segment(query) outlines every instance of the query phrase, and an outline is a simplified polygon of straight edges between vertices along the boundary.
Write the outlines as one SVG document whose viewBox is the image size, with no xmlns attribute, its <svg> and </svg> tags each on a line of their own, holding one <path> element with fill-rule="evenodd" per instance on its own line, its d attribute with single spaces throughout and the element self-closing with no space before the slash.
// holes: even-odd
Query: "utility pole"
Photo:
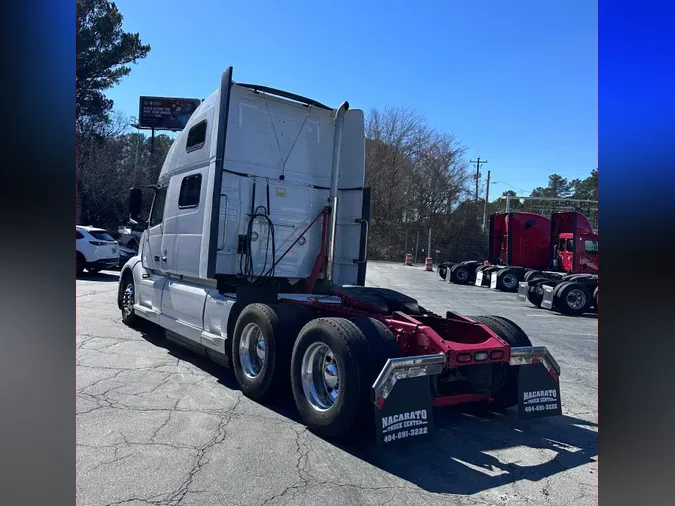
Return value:
<svg viewBox="0 0 675 506">
<path fill-rule="evenodd" d="M 489 194 L 490 178 L 490 170 L 488 170 L 487 175 L 486 194 L 485 196 L 484 211 L 482 227 L 483 232 L 485 231 L 487 223 L 488 209 Z"/>
<path fill-rule="evenodd" d="M 470 160 L 470 163 L 475 163 L 476 165 L 476 172 L 475 179 L 476 183 L 475 194 L 475 202 L 477 206 L 478 200 L 479 183 L 480 177 L 480 168 L 481 164 L 485 164 L 489 162 L 487 160 L 481 161 L 480 157 L 478 157 L 477 160 Z"/>
<path fill-rule="evenodd" d="M 427 253 L 427 257 L 431 257 L 431 238 L 432 230 L 433 229 L 429 228 L 428 247 Z"/>
<path fill-rule="evenodd" d="M 417 236 L 415 254 L 414 263 L 417 263 L 417 258 L 419 247 L 419 239 L 420 233 L 418 228 Z"/>
</svg>

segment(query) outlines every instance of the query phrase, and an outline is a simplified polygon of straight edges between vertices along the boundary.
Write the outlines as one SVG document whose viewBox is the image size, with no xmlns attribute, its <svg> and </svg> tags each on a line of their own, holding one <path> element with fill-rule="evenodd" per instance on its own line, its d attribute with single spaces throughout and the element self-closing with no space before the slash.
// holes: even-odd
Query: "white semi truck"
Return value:
<svg viewBox="0 0 675 506">
<path fill-rule="evenodd" d="M 364 188 L 365 160 L 364 114 L 345 103 L 334 109 L 307 98 L 267 87 L 233 82 L 231 66 L 223 73 L 220 88 L 201 103 L 171 147 L 156 185 L 149 189 L 154 201 L 136 255 L 121 270 L 118 299 L 124 323 L 133 326 L 142 318 L 163 328 L 166 337 L 233 369 L 243 394 L 257 401 L 290 387 L 300 416 L 310 429 L 326 437 L 341 437 L 356 431 L 375 409 L 381 409 L 398 379 L 428 375 L 434 407 L 471 402 L 501 408 L 519 405 L 518 370 L 523 365 L 541 362 L 557 383 L 560 369 L 546 347 L 534 347 L 525 333 L 511 321 L 498 317 L 467 317 L 449 312 L 443 317 L 432 313 L 404 294 L 389 290 L 364 287 L 369 211 L 369 190 Z M 140 223 L 141 200 L 149 188 L 134 188 L 130 194 L 130 218 Z"/>
</svg>

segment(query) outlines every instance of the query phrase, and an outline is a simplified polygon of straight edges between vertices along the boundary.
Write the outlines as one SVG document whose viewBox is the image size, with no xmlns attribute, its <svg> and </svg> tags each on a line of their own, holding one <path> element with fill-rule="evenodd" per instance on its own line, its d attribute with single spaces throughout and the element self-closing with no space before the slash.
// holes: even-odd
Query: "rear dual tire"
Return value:
<svg viewBox="0 0 675 506">
<path fill-rule="evenodd" d="M 562 313 L 573 316 L 578 316 L 588 312 L 594 301 L 592 292 L 586 285 L 574 282 L 563 282 L 554 289 L 554 307 Z"/>
<path fill-rule="evenodd" d="M 311 321 L 305 326 L 296 340 L 292 355 L 291 372 L 292 391 L 296 406 L 303 421 L 312 431 L 325 438 L 338 438 L 348 435 L 362 435 L 366 429 L 372 428 L 372 412 L 369 408 L 371 387 L 388 358 L 401 356 L 401 350 L 394 336 L 384 324 L 373 318 L 320 318 Z"/>
<path fill-rule="evenodd" d="M 450 281 L 456 284 L 467 284 L 471 282 L 473 273 L 473 279 L 475 279 L 475 273 L 478 266 L 479 262 L 475 261 L 468 261 L 452 266 L 449 271 Z"/>
<path fill-rule="evenodd" d="M 519 280 L 517 275 L 515 271 L 507 268 L 491 273 L 497 276 L 497 289 L 501 291 L 508 292 L 516 292 L 518 289 L 518 284 Z"/>
<path fill-rule="evenodd" d="M 532 277 L 528 282 L 528 290 L 526 295 L 529 302 L 535 306 L 539 307 L 543 301 L 543 293 L 537 293 L 537 289 L 539 288 L 541 284 L 546 284 L 547 281 L 551 281 L 547 278 L 542 278 Z"/>
<path fill-rule="evenodd" d="M 515 323 L 508 319 L 497 316 L 470 316 L 471 319 L 486 326 L 512 347 L 520 347 L 533 346 L 526 333 Z M 489 406 L 496 409 L 504 409 L 518 405 L 518 379 L 519 367 L 504 363 L 502 373 L 502 382 L 490 393 L 493 401 Z"/>
<path fill-rule="evenodd" d="M 247 306 L 240 313 L 235 324 L 231 355 L 234 373 L 242 392 L 248 397 L 257 401 L 269 400 L 274 394 L 288 391 L 291 352 L 295 339 L 303 325 L 310 317 L 308 310 L 303 306 L 292 304 L 270 305 L 255 303 Z"/>
</svg>

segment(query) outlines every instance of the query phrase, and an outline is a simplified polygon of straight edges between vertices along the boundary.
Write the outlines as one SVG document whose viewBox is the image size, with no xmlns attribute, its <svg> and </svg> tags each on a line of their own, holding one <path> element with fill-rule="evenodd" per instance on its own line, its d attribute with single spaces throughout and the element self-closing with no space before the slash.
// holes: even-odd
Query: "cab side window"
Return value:
<svg viewBox="0 0 675 506">
<path fill-rule="evenodd" d="M 163 187 L 156 192 L 152 208 L 149 224 L 150 227 L 153 227 L 162 223 L 163 219 L 165 205 L 166 199 L 167 188 Z"/>
<path fill-rule="evenodd" d="M 192 208 L 197 207 L 200 199 L 201 183 L 202 175 L 200 174 L 193 175 L 184 177 L 181 183 L 178 205 L 179 209 Z"/>
<path fill-rule="evenodd" d="M 589 253 L 594 254 L 598 253 L 598 242 L 594 240 L 586 240 L 584 246 L 585 251 Z"/>
</svg>

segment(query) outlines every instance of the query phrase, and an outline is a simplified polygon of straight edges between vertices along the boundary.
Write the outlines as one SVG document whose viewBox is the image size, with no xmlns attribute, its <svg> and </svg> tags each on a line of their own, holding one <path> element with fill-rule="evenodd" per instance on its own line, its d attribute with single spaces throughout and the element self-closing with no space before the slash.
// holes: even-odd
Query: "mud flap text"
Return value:
<svg viewBox="0 0 675 506">
<path fill-rule="evenodd" d="M 434 435 L 434 428 L 431 395 L 429 377 L 424 376 L 398 380 L 383 406 L 374 408 L 377 446 L 388 448 L 407 441 L 417 441 L 429 438 Z"/>
<path fill-rule="evenodd" d="M 519 366 L 518 379 L 519 400 L 518 411 L 518 417 L 526 419 L 562 415 L 562 409 L 559 380 L 556 374 L 542 363 L 535 363 Z"/>
</svg>

